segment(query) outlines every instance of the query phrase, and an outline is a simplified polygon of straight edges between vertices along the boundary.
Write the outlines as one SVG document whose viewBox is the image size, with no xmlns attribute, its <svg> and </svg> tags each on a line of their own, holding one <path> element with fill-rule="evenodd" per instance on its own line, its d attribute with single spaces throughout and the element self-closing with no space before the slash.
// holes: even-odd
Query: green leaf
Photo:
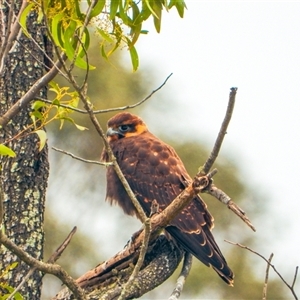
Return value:
<svg viewBox="0 0 300 300">
<path fill-rule="evenodd" d="M 96 16 L 100 14 L 102 11 L 105 5 L 106 0 L 98 0 L 96 3 L 96 4 L 92 9 L 90 16 L 91 18 Z"/>
<path fill-rule="evenodd" d="M 81 131 L 88 130 L 88 128 L 83 126 L 81 126 L 77 124 L 74 122 L 73 123 L 76 127 L 77 129 Z"/>
<path fill-rule="evenodd" d="M 101 53 L 102 57 L 106 59 L 107 61 L 108 57 L 107 54 L 106 54 L 104 45 L 101 45 Z"/>
<path fill-rule="evenodd" d="M 74 45 L 75 47 L 74 38 L 77 27 L 77 23 L 73 20 L 71 20 L 68 27 L 67 28 L 64 35 L 64 47 L 66 54 L 70 61 L 74 60 L 75 52 Z M 88 66 L 90 70 L 95 69 L 95 67 L 87 64 L 85 60 L 80 57 L 78 54 L 74 62 L 77 67 L 87 70 Z"/>
<path fill-rule="evenodd" d="M 46 143 L 47 139 L 47 135 L 45 131 L 43 130 L 38 130 L 34 132 L 38 135 L 40 141 L 39 144 L 39 152 L 43 149 Z"/>
<path fill-rule="evenodd" d="M 129 44 L 129 49 L 132 65 L 134 71 L 136 71 L 138 69 L 139 63 L 139 59 L 137 51 L 135 47 L 131 44 L 130 46 Z"/>
<path fill-rule="evenodd" d="M 170 8 L 174 7 L 172 6 L 175 6 L 177 10 L 180 17 L 183 18 L 184 16 L 184 9 L 186 9 L 187 8 L 185 3 L 184 0 L 171 0 L 168 6 L 170 10 Z"/>
<path fill-rule="evenodd" d="M 109 34 L 105 31 L 100 28 L 97 28 L 98 31 L 102 38 L 106 41 L 110 43 L 113 43 L 114 40 L 113 39 L 110 35 L 111 34 Z"/>
<path fill-rule="evenodd" d="M 139 15 L 140 13 L 140 11 L 138 5 L 134 2 L 131 3 L 132 11 L 132 18 L 134 23 L 135 21 Z"/>
<path fill-rule="evenodd" d="M 35 111 L 40 109 L 46 106 L 47 106 L 47 104 L 41 101 L 38 100 L 36 101 L 32 104 L 32 110 L 36 110 Z"/>
<path fill-rule="evenodd" d="M 161 28 L 162 9 L 162 4 L 160 2 L 156 1 L 155 2 L 153 6 L 153 10 L 155 11 L 157 17 L 153 17 L 154 21 L 154 24 L 157 32 L 159 33 Z"/>
<path fill-rule="evenodd" d="M 131 27 L 131 31 L 130 34 L 132 35 L 132 39 L 131 41 L 132 45 L 134 45 L 138 39 L 139 36 L 141 32 L 142 26 L 141 22 L 140 24 Z"/>
<path fill-rule="evenodd" d="M 83 126 L 81 126 L 75 123 L 75 122 L 72 118 L 68 117 L 65 117 L 61 118 L 61 128 L 63 124 L 64 119 L 65 120 L 71 122 L 72 124 L 76 126 L 76 128 L 82 131 L 84 130 L 88 130 L 88 128 Z"/>
<path fill-rule="evenodd" d="M 51 33 L 53 38 L 56 45 L 62 47 L 60 48 L 64 48 L 63 43 L 64 45 L 63 38 L 63 34 L 62 19 L 64 15 L 63 13 L 59 13 L 54 16 L 51 23 Z"/>
<path fill-rule="evenodd" d="M 119 7 L 119 12 L 115 15 L 118 15 L 122 20 L 125 25 L 130 26 L 132 24 L 132 20 L 130 18 L 127 14 L 127 8 L 124 8 L 122 4 L 122 0 L 120 0 Z"/>
<path fill-rule="evenodd" d="M 84 33 L 82 36 L 82 40 L 81 44 L 84 44 L 82 45 L 84 46 L 80 45 L 79 50 L 79 54 L 78 54 L 81 58 L 85 56 L 90 44 L 90 36 L 89 32 L 87 28 L 85 28 Z"/>
<path fill-rule="evenodd" d="M 24 34 L 28 37 L 31 35 L 28 33 L 27 26 L 27 18 L 32 9 L 32 8 L 34 5 L 34 3 L 31 3 L 27 5 L 21 14 L 19 22 L 23 30 Z"/>
<path fill-rule="evenodd" d="M 12 157 L 15 157 L 16 155 L 14 151 L 8 147 L 2 144 L 0 144 L 0 155 Z"/>
<path fill-rule="evenodd" d="M 111 0 L 110 7 L 110 18 L 111 20 L 115 18 L 119 5 L 119 0 Z"/>
<path fill-rule="evenodd" d="M 145 2 L 144 0 L 142 4 L 142 9 L 139 15 L 134 19 L 134 23 L 135 25 L 141 23 L 146 20 L 148 19 L 151 14 L 151 12 L 148 6 Z"/>
<path fill-rule="evenodd" d="M 43 114 L 39 111 L 34 111 L 30 113 L 30 115 L 34 123 L 36 122 L 36 119 L 43 121 L 45 119 Z"/>
<path fill-rule="evenodd" d="M 157 13 L 155 12 L 150 4 L 149 0 L 144 0 L 144 1 L 146 4 L 151 13 L 154 17 L 158 18 L 159 17 L 155 14 Z M 152 4 L 152 1 L 151 2 Z"/>
</svg>

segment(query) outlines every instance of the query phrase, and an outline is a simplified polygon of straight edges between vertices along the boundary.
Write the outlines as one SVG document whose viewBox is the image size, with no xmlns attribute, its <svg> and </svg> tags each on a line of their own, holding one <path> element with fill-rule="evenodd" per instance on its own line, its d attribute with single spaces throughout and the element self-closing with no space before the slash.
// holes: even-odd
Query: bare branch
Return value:
<svg viewBox="0 0 300 300">
<path fill-rule="evenodd" d="M 63 252 L 69 244 L 71 240 L 77 229 L 78 228 L 74 227 L 62 244 L 61 244 L 51 256 L 48 260 L 47 263 L 51 263 L 52 264 L 59 259 L 59 258 Z M 14 299 L 14 296 L 21 288 L 34 272 L 37 268 L 38 267 L 31 267 L 29 271 L 19 284 L 13 291 L 7 299 L 7 300 L 11 300 Z"/>
<path fill-rule="evenodd" d="M 139 255 L 138 260 L 127 282 L 126 283 L 123 287 L 122 291 L 118 299 L 119 300 L 125 300 L 127 296 L 129 288 L 134 282 L 134 281 L 138 276 L 138 274 L 144 262 L 144 260 L 148 247 L 151 231 L 151 223 L 149 218 L 148 217 L 144 223 L 144 230 L 145 232 L 143 242 L 141 246 Z"/>
<path fill-rule="evenodd" d="M 266 270 L 265 280 L 263 290 L 263 294 L 262 299 L 265 300 L 267 299 L 267 289 L 269 274 L 270 264 L 274 255 L 272 252 L 269 258 Z"/>
<path fill-rule="evenodd" d="M 234 203 L 230 197 L 224 192 L 218 188 L 213 184 L 212 184 L 204 191 L 217 199 L 224 204 L 227 205 L 228 208 L 239 217 L 254 231 L 256 231 L 255 227 L 253 225 L 249 219 L 246 215 L 246 214 L 238 205 Z"/>
<path fill-rule="evenodd" d="M 77 228 L 76 225 L 71 231 L 63 242 L 55 251 L 50 257 L 47 261 L 47 263 L 53 263 L 57 261 L 59 259 L 63 252 L 69 244 L 72 238 L 76 232 Z"/>
<path fill-rule="evenodd" d="M 45 273 L 54 275 L 60 279 L 73 293 L 75 295 L 76 299 L 85 300 L 84 292 L 73 279 L 72 277 L 68 275 L 66 271 L 60 266 L 56 264 L 52 264 L 41 262 L 34 258 L 24 251 L 14 243 L 0 230 L 0 244 L 2 244 L 13 253 L 17 256 L 24 262 L 30 266 L 39 270 Z"/>
<path fill-rule="evenodd" d="M 12 23 L 14 12 L 14 1 L 10 2 L 12 3 L 7 3 L 7 5 L 10 5 L 9 13 L 8 14 L 7 31 L 4 36 L 0 50 L 0 75 L 3 72 L 7 55 L 11 49 L 12 45 L 20 31 L 20 27 L 19 20 L 21 15 L 27 4 L 27 1 L 22 1 L 22 4 L 16 20 Z M 3 33 L 5 32 L 3 29 Z"/>
<path fill-rule="evenodd" d="M 2 231 L 3 221 L 4 210 L 3 207 L 4 198 L 3 183 L 2 172 L 2 168 L 0 168 L 0 231 Z"/>
<path fill-rule="evenodd" d="M 202 170 L 201 169 L 201 174 L 207 174 L 213 165 L 218 155 L 223 141 L 226 133 L 227 133 L 227 129 L 233 112 L 235 102 L 235 98 L 237 90 L 237 88 L 232 86 L 231 91 L 229 96 L 229 100 L 226 113 L 217 138 L 215 142 L 214 146 L 209 158 L 208 159 L 205 163 Z"/>
<path fill-rule="evenodd" d="M 109 166 L 114 164 L 110 162 L 102 162 L 91 160 L 84 159 L 73 154 L 67 151 L 59 149 L 55 147 L 52 147 L 52 149 L 58 152 L 68 155 L 77 160 L 87 163 L 99 165 L 104 166 Z"/>
<path fill-rule="evenodd" d="M 125 106 L 107 109 L 99 110 L 93 110 L 94 115 L 98 114 L 116 111 L 120 111 L 134 108 L 142 104 L 149 99 L 158 91 L 165 85 L 168 80 L 172 75 L 172 72 L 159 87 L 154 90 L 147 96 L 138 102 L 134 104 Z M 72 110 L 76 112 L 84 114 L 88 114 L 89 113 L 85 110 L 79 109 L 68 105 L 62 104 L 55 104 L 55 106 L 62 107 Z M 35 99 L 42 101 L 49 104 L 53 104 L 53 101 L 40 97 L 35 97 Z"/>
<path fill-rule="evenodd" d="M 226 242 L 239 247 L 247 250 L 255 254 L 263 259 L 266 263 L 270 265 L 270 266 L 279 277 L 282 281 L 290 290 L 296 300 L 298 300 L 298 298 L 294 290 L 294 284 L 296 280 L 298 267 L 296 269 L 295 278 L 294 276 L 293 284 L 291 285 L 288 284 L 282 276 L 277 270 L 275 266 L 268 261 L 270 260 L 267 259 L 262 255 L 248 247 L 241 244 L 232 242 L 227 240 L 224 241 Z"/>
<path fill-rule="evenodd" d="M 192 261 L 193 257 L 191 253 L 185 252 L 185 254 L 182 269 L 180 274 L 177 280 L 175 288 L 172 293 L 168 300 L 178 300 L 182 292 L 185 281 L 188 276 L 192 266 Z"/>
<path fill-rule="evenodd" d="M 294 277 L 291 287 L 294 289 L 294 286 L 296 282 L 298 272 L 298 268 L 300 267 L 296 266 Z"/>
<path fill-rule="evenodd" d="M 169 79 L 173 74 L 172 72 L 171 74 L 167 76 L 167 77 L 161 85 L 150 93 L 149 95 L 140 101 L 132 105 L 128 105 L 120 107 L 106 109 L 100 110 L 95 110 L 94 113 L 96 114 L 100 113 L 104 113 L 116 111 L 120 111 L 134 108 L 142 104 L 146 101 L 151 98 L 153 94 L 154 94 L 158 91 L 166 84 Z"/>
</svg>

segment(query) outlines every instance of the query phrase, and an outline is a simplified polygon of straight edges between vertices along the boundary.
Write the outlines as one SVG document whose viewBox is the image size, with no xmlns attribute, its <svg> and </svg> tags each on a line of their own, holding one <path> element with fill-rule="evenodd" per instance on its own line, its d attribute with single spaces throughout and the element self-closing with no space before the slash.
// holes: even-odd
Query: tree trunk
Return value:
<svg viewBox="0 0 300 300">
<path fill-rule="evenodd" d="M 10 239 L 24 250 L 37 259 L 42 259 L 43 254 L 44 234 L 43 228 L 45 196 L 49 171 L 47 146 L 39 153 L 39 139 L 36 133 L 32 133 L 32 129 L 23 131 L 32 123 L 30 116 L 30 105 L 13 117 L 7 125 L 0 131 L 0 141 L 17 153 L 15 158 L 1 157 L 2 179 L 2 187 L 4 194 L 4 220 L 5 232 Z M 45 39 L 41 23 L 37 23 L 37 16 L 34 12 L 29 14 L 27 21 L 27 28 L 31 38 L 27 37 L 24 33 L 19 32 L 6 57 L 4 68 L 0 75 L 0 112 L 1 116 L 42 76 L 45 69 L 44 63 Z M 20 262 L 16 256 L 1 246 L 0 261 L 0 270 L 18 260 L 18 266 L 9 273 L 7 282 L 11 287 L 16 287 L 28 272 L 29 268 L 26 264 Z M 20 291 L 25 299 L 40 299 L 42 274 L 36 271 L 23 286 Z M 12 7 L 11 1 L 1 1 L 0 30 L 0 37 L 1 45 L 4 46 L 4 37 L 12 30 L 8 27 L 9 21 L 9 12 Z M 22 1 L 14 1 L 13 14 L 13 23 L 18 14 Z M 39 96 L 46 98 L 46 87 L 40 91 Z"/>
</svg>

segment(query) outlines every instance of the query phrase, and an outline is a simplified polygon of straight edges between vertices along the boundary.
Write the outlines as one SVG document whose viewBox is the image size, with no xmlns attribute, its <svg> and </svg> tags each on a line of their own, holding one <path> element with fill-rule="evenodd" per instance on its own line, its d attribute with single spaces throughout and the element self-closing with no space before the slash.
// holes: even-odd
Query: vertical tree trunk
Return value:
<svg viewBox="0 0 300 300">
<path fill-rule="evenodd" d="M 2 185 L 4 192 L 4 220 L 5 232 L 10 239 L 35 258 L 42 259 L 43 253 L 44 233 L 43 228 L 45 196 L 49 171 L 47 146 L 39 153 L 39 140 L 37 135 L 29 130 L 17 137 L 15 137 L 32 123 L 30 116 L 30 106 L 15 115 L 5 127 L 0 129 L 0 141 L 16 152 L 16 158 L 1 157 L 2 179 Z M 0 114 L 2 115 L 43 75 L 45 68 L 43 63 L 45 55 L 45 37 L 43 33 L 42 24 L 37 22 L 37 17 L 36 13 L 30 13 L 27 22 L 27 27 L 32 39 L 22 33 L 18 35 L 8 54 L 3 71 L 0 78 Z M 21 293 L 25 299 L 40 299 L 42 274 L 36 271 L 21 289 Z M 4 36 L 10 31 L 7 25 L 11 1 L 1 1 L 0 30 L 0 41 L 3 46 Z M 16 287 L 28 272 L 29 267 L 20 261 L 18 267 L 9 273 L 8 285 Z M 19 259 L 1 245 L 0 260 L 0 268 L 2 269 Z M 15 1 L 13 19 L 19 12 L 22 1 Z M 40 91 L 40 96 L 45 97 L 47 92 L 45 88 Z"/>
</svg>

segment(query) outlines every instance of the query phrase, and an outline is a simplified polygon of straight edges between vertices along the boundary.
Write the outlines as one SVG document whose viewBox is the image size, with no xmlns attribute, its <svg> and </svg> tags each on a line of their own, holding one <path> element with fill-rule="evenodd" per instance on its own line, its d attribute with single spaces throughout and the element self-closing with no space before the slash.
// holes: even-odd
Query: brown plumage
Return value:
<svg viewBox="0 0 300 300">
<path fill-rule="evenodd" d="M 147 215 L 150 214 L 152 200 L 156 200 L 159 205 L 159 210 L 162 210 L 172 202 L 176 197 L 192 180 L 188 174 L 182 162 L 172 147 L 166 144 L 149 132 L 145 123 L 138 116 L 125 112 L 116 115 L 108 121 L 108 129 L 107 134 L 109 143 L 120 167 L 132 190 Z M 192 254 L 207 266 L 211 266 L 226 283 L 233 286 L 233 273 L 227 264 L 211 232 L 213 225 L 213 218 L 209 212 L 205 203 L 198 195 L 171 223 L 166 230 L 184 249 Z M 107 194 L 106 199 L 111 203 L 116 203 L 121 206 L 126 214 L 138 216 L 136 210 L 114 170 L 110 165 L 107 169 Z M 104 149 L 102 156 L 102 161 L 108 161 L 108 155 Z"/>
</svg>

